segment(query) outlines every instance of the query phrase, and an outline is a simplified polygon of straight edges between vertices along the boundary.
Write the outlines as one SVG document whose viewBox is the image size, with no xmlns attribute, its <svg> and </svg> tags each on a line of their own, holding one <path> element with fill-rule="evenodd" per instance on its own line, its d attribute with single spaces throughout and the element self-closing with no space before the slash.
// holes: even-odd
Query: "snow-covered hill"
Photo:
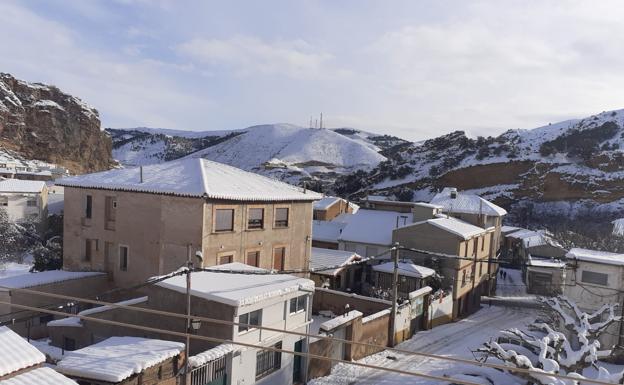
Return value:
<svg viewBox="0 0 624 385">
<path fill-rule="evenodd" d="M 295 183 L 305 180 L 332 180 L 338 175 L 360 170 L 370 170 L 386 158 L 379 152 L 393 145 L 406 142 L 398 138 L 378 135 L 348 128 L 330 129 L 305 128 L 289 124 L 270 124 L 254 126 L 239 130 L 190 132 L 157 128 L 107 129 L 113 140 L 113 157 L 121 163 L 127 165 L 138 165 L 161 162 L 178 158 L 184 156 L 205 158 L 229 164 L 243 169 L 257 172 Z"/>
<path fill-rule="evenodd" d="M 539 219 L 544 221 L 556 216 L 571 218 L 587 217 L 605 221 L 624 213 L 624 109 L 600 113 L 584 119 L 570 120 L 528 130 L 510 130 L 497 137 L 467 138 L 463 132 L 455 132 L 419 143 L 398 145 L 386 153 L 388 160 L 381 163 L 370 172 L 344 176 L 336 182 L 336 193 L 354 198 L 371 193 L 393 196 L 400 199 L 429 200 L 439 188 L 453 186 L 479 194 L 510 209 L 514 221 L 521 222 Z"/>
</svg>

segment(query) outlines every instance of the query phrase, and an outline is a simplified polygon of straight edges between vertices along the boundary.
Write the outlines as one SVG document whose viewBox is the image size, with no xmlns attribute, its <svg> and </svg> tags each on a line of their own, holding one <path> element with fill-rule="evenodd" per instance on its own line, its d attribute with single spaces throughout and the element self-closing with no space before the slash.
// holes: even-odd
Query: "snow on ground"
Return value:
<svg viewBox="0 0 624 385">
<path fill-rule="evenodd" d="M 31 264 L 18 263 L 12 262 L 8 262 L 0 265 L 0 279 L 5 278 L 27 274 L 30 270 L 32 266 Z"/>
<path fill-rule="evenodd" d="M 440 326 L 428 331 L 419 332 L 409 340 L 399 344 L 397 348 L 407 350 L 468 359 L 474 359 L 471 351 L 481 346 L 482 343 L 497 335 L 501 330 L 514 327 L 524 328 L 536 318 L 535 310 L 493 306 L 495 307 L 483 307 L 480 311 L 460 321 Z M 414 355 L 398 354 L 394 352 L 385 351 L 360 360 L 361 363 L 441 376 L 445 375 L 458 376 L 464 374 L 486 373 L 499 384 L 521 384 L 512 377 L 489 368 L 481 368 L 475 365 L 462 364 Z M 311 385 L 385 385 L 441 384 L 442 382 L 370 369 L 344 364 L 337 364 L 329 376 L 315 379 L 310 382 Z M 462 379 L 478 382 L 469 375 Z M 388 356 L 396 357 L 396 360 L 388 359 Z"/>
<path fill-rule="evenodd" d="M 526 285 L 522 282 L 522 271 L 517 269 L 507 269 L 501 268 L 500 270 L 506 273 L 506 277 L 504 279 L 499 273 L 497 281 L 497 285 L 496 296 L 499 297 L 526 298 L 534 298 L 535 296 L 527 293 Z"/>
</svg>

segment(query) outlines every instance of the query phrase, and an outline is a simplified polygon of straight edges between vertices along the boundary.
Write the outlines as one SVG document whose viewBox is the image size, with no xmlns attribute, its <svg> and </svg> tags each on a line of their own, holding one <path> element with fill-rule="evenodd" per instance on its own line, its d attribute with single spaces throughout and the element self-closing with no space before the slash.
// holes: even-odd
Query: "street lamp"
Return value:
<svg viewBox="0 0 624 385">
<path fill-rule="evenodd" d="M 201 320 L 197 319 L 192 319 L 191 322 L 191 327 L 192 331 L 196 332 L 200 329 L 201 325 Z"/>
</svg>

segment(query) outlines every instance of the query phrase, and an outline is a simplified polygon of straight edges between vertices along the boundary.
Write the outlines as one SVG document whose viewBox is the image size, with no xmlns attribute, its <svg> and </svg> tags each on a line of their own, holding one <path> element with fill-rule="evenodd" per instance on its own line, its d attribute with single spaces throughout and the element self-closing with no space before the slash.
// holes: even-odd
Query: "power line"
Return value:
<svg viewBox="0 0 624 385">
<path fill-rule="evenodd" d="M 327 357 L 309 353 L 288 350 L 277 348 L 270 346 L 263 346 L 220 338 L 198 335 L 155 328 L 96 318 L 86 316 L 76 315 L 75 317 L 89 321 L 101 323 L 116 326 L 126 327 L 156 333 L 166 334 L 174 336 L 201 340 L 211 342 L 225 343 L 258 349 L 290 354 L 297 355 L 304 357 L 326 361 L 335 362 L 356 366 L 423 378 L 466 385 L 480 385 L 480 384 L 463 380 L 458 380 L 451 377 L 436 376 L 423 373 L 383 367 L 335 358 Z M 50 314 L 63 316 L 64 313 L 46 309 L 42 309 L 31 306 L 12 304 L 8 302 L 0 301 L 0 304 L 13 306 L 27 310 L 44 312 Z M 603 385 L 613 385 L 603 382 L 594 382 Z"/>
<path fill-rule="evenodd" d="M 413 355 L 442 360 L 497 369 L 508 370 L 513 372 L 534 373 L 544 375 L 544 373 L 534 371 L 522 368 L 515 368 L 504 365 L 483 363 L 465 359 L 443 356 L 427 353 L 394 348 L 379 345 L 345 340 L 327 336 L 309 334 L 257 325 L 255 325 L 191 315 L 190 319 L 203 321 L 213 323 L 237 326 L 245 326 L 263 330 L 272 331 L 305 337 L 309 337 L 329 340 L 345 344 L 362 346 L 376 349 L 387 350 L 407 355 Z M 76 301 L 98 304 L 112 308 L 121 308 L 121 309 L 167 316 L 184 319 L 189 319 L 187 315 L 177 313 L 125 305 L 64 295 L 49 293 L 28 289 L 15 289 L 15 290 L 38 295 L 59 298 L 64 298 Z M 95 318 L 76 315 L 71 315 L 71 317 L 82 318 L 89 320 L 99 320 L 99 318 Z M 569 379 L 576 379 L 573 377 L 558 375 L 560 378 Z M 606 384 L 603 382 L 598 382 L 590 380 L 583 381 L 599 384 Z M 66 313 L 56 312 L 66 316 Z M 24 305 L 14 305 L 19 307 Z"/>
</svg>

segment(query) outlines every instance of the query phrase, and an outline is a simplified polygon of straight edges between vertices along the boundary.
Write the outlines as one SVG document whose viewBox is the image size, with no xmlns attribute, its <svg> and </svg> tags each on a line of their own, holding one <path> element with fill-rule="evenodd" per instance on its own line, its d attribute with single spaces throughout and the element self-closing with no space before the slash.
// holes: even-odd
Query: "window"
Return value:
<svg viewBox="0 0 624 385">
<path fill-rule="evenodd" d="M 119 267 L 120 271 L 126 271 L 128 270 L 128 266 L 129 250 L 127 246 L 119 246 Z"/>
<path fill-rule="evenodd" d="M 483 263 L 479 262 L 479 277 L 481 277 L 483 273 L 482 271 L 483 269 Z"/>
<path fill-rule="evenodd" d="M 246 264 L 252 266 L 259 267 L 260 265 L 260 251 L 251 251 L 247 252 L 247 257 Z"/>
<path fill-rule="evenodd" d="M 281 352 L 270 350 L 263 350 L 257 352 L 256 373 L 256 381 L 280 369 L 281 365 Z M 277 349 L 282 349 L 282 343 L 280 342 L 272 346 Z"/>
<path fill-rule="evenodd" d="M 486 237 L 484 235 L 481 239 L 482 243 L 481 244 L 481 251 L 484 251 L 485 249 L 485 241 Z"/>
<path fill-rule="evenodd" d="M 464 287 L 466 284 L 466 272 L 465 270 L 462 272 L 461 287 Z"/>
<path fill-rule="evenodd" d="M 601 285 L 606 286 L 608 286 L 608 274 L 589 271 L 584 270 L 582 271 L 581 280 L 582 282 Z"/>
<path fill-rule="evenodd" d="M 273 269 L 280 271 L 284 270 L 285 264 L 286 248 L 284 247 L 275 247 L 273 253 Z"/>
<path fill-rule="evenodd" d="M 86 239 L 85 242 L 85 247 L 84 260 L 87 261 L 91 261 L 93 254 L 93 252 L 98 250 L 98 240 L 96 239 Z"/>
<path fill-rule="evenodd" d="M 76 343 L 74 339 L 66 337 L 64 337 L 63 344 L 64 349 L 68 351 L 71 351 L 76 350 Z"/>
<path fill-rule="evenodd" d="M 8 206 L 8 197 L 4 196 L 0 196 L 0 206 Z"/>
<path fill-rule="evenodd" d="M 106 198 L 105 205 L 105 215 L 106 221 L 110 221 L 111 222 L 116 220 L 116 212 L 117 204 L 116 197 L 111 196 L 107 196 Z"/>
<path fill-rule="evenodd" d="M 91 195 L 87 195 L 86 198 L 85 217 L 90 219 L 91 217 L 92 219 L 92 197 Z"/>
<path fill-rule="evenodd" d="M 234 209 L 215 209 L 215 232 L 229 231 L 233 231 L 234 227 L 233 228 L 234 222 Z"/>
<path fill-rule="evenodd" d="M 250 208 L 248 212 L 248 229 L 262 229 L 264 226 L 264 208 Z"/>
<path fill-rule="evenodd" d="M 28 199 L 27 202 L 27 206 L 30 207 L 37 207 L 38 205 L 37 200 L 33 198 L 32 199 Z"/>
<path fill-rule="evenodd" d="M 478 247 L 479 238 L 474 238 L 473 241 L 473 255 L 477 257 Z"/>
<path fill-rule="evenodd" d="M 255 326 L 261 325 L 261 320 L 262 310 L 261 309 L 243 314 L 239 316 L 239 323 L 245 325 L 239 325 L 238 329 L 239 333 L 240 333 L 255 329 L 254 325 Z"/>
<path fill-rule="evenodd" d="M 221 265 L 224 264 L 232 263 L 233 261 L 233 255 L 229 254 L 227 255 L 225 255 L 219 256 L 219 263 L 217 263 Z"/>
<path fill-rule="evenodd" d="M 275 213 L 275 227 L 288 227 L 289 217 L 289 209 L 287 208 L 276 208 Z"/>
<path fill-rule="evenodd" d="M 307 297 L 308 296 L 305 295 L 297 297 L 291 299 L 290 302 L 290 312 L 291 314 L 303 311 L 305 311 L 307 302 Z"/>
</svg>

